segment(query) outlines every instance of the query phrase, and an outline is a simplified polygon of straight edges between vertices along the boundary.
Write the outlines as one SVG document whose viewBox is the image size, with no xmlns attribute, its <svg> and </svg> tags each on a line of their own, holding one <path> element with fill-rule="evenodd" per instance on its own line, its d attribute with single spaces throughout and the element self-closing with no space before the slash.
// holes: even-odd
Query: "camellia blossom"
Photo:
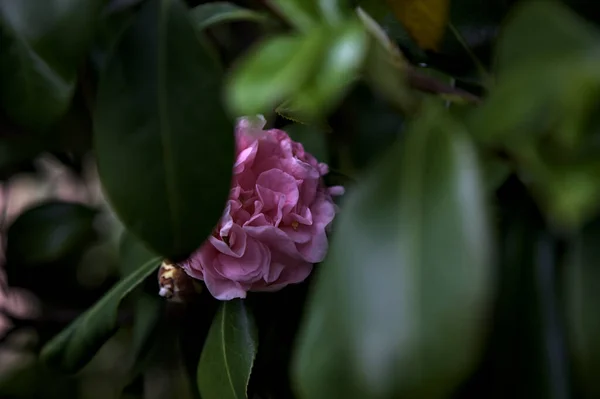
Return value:
<svg viewBox="0 0 600 399">
<path fill-rule="evenodd" d="M 326 188 L 322 178 L 328 171 L 328 165 L 319 162 L 311 155 L 305 152 L 301 144 L 292 140 L 286 132 L 277 129 L 263 130 L 266 123 L 263 117 L 241 118 L 236 127 L 236 161 L 234 165 L 232 186 L 226 207 L 222 217 L 211 235 L 191 257 L 180 265 L 191 277 L 204 281 L 208 289 L 215 298 L 222 300 L 246 297 L 248 291 L 276 291 L 287 285 L 304 281 L 310 273 L 314 263 L 320 262 L 325 258 L 328 248 L 327 228 L 335 217 L 336 208 L 331 195 L 341 195 L 344 189 L 339 186 Z"/>
</svg>

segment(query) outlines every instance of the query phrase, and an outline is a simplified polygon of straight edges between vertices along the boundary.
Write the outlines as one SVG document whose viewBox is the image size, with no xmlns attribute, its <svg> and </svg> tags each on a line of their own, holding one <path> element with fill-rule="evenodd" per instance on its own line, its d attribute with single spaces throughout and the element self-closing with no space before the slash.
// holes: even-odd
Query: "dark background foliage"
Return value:
<svg viewBox="0 0 600 399">
<path fill-rule="evenodd" d="M 0 0 L 0 173 L 2 192 L 1 231 L 7 284 L 0 274 L 0 398 L 201 398 L 205 399 L 366 398 L 600 398 L 599 234 L 600 168 L 597 109 L 600 97 L 600 7 L 592 0 L 244 0 L 225 2 L 169 0 Z M 218 220 L 229 188 L 234 145 L 233 125 L 237 116 L 264 113 L 271 127 L 282 128 L 332 170 L 325 182 L 347 187 L 332 231 L 330 255 L 304 283 L 273 293 L 252 293 L 244 301 L 217 302 L 205 289 L 177 304 L 158 297 L 157 270 L 163 259 L 179 261 L 200 245 Z"/>
</svg>

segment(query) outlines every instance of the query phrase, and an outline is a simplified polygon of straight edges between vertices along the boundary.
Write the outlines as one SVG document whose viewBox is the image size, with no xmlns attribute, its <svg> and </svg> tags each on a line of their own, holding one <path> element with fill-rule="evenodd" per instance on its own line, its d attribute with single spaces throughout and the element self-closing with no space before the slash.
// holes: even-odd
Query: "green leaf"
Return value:
<svg viewBox="0 0 600 399">
<path fill-rule="evenodd" d="M 241 114 L 255 114 L 268 112 L 276 105 L 285 102 L 282 107 L 302 120 L 316 120 L 331 110 L 340 100 L 348 86 L 357 78 L 368 48 L 367 35 L 359 22 L 353 20 L 347 23 L 333 27 L 317 27 L 304 37 L 291 36 L 274 38 L 264 43 L 243 60 L 230 78 L 228 93 L 229 103 L 234 112 Z"/>
<path fill-rule="evenodd" d="M 97 235 L 93 223 L 98 214 L 96 210 L 81 204 L 65 202 L 52 201 L 38 205 L 23 212 L 10 226 L 7 233 L 7 259 L 12 263 L 17 263 L 21 265 L 36 265 L 54 262 L 62 259 L 74 252 L 80 250 L 95 239 Z"/>
<path fill-rule="evenodd" d="M 514 10 L 513 17 L 507 21 L 496 47 L 496 68 L 501 75 L 506 71 L 516 68 L 535 65 L 537 67 L 544 64 L 548 65 L 565 58 L 577 57 L 599 47 L 600 34 L 594 27 L 563 4 L 559 2 L 537 1 L 524 2 Z"/>
<path fill-rule="evenodd" d="M 251 115 L 269 112 L 276 104 L 282 102 L 301 88 L 316 72 L 316 67 L 324 47 L 323 39 L 321 30 L 316 30 L 305 37 L 295 36 L 280 36 L 261 43 L 240 61 L 237 67 L 232 72 L 227 87 L 227 97 L 229 106 L 234 114 L 245 115 Z"/>
<path fill-rule="evenodd" d="M 368 49 L 368 37 L 361 23 L 354 20 L 326 31 L 327 46 L 319 58 L 318 68 L 311 77 L 289 101 L 288 107 L 295 110 L 297 114 L 303 115 L 310 120 L 326 114 L 336 107 L 349 86 L 357 79 Z"/>
<path fill-rule="evenodd" d="M 106 70 L 100 82 L 95 119 L 95 147 L 100 177 L 107 196 L 124 225 L 151 249 L 164 256 L 175 259 L 186 256 L 200 245 L 208 235 L 220 217 L 229 191 L 234 148 L 233 127 L 220 102 L 221 74 L 208 49 L 199 38 L 188 17 L 187 10 L 181 2 L 173 0 L 150 0 L 144 4 L 133 23 L 123 34 L 107 64 Z"/>
<path fill-rule="evenodd" d="M 0 51 L 0 104 L 11 118 L 23 126 L 41 130 L 46 129 L 67 112 L 75 87 L 77 71 L 84 57 L 93 35 L 96 20 L 103 4 L 102 0 L 65 1 L 59 0 L 48 0 L 41 3 L 35 0 L 24 0 L 20 1 L 2 0 L 0 4 L 0 24 L 4 29 L 0 34 L 3 45 Z"/>
<path fill-rule="evenodd" d="M 191 12 L 191 17 L 197 28 L 202 30 L 221 23 L 243 21 L 248 21 L 261 23 L 268 21 L 267 16 L 254 10 L 250 10 L 228 2 L 216 2 L 198 5 Z"/>
<path fill-rule="evenodd" d="M 567 331 L 573 358 L 574 372 L 580 390 L 583 394 L 582 398 L 594 398 L 600 396 L 600 388 L 597 382 L 597 376 L 600 369 L 600 343 L 597 338 L 600 331 L 600 315 L 597 310 L 600 303 L 600 291 L 598 287 L 600 283 L 600 248 L 598 244 L 600 237 L 600 222 L 596 219 L 582 230 L 573 240 L 569 257 L 569 263 L 565 269 L 566 274 L 564 282 L 566 305 Z"/>
<path fill-rule="evenodd" d="M 430 103 L 406 134 L 405 141 L 397 143 L 346 198 L 344 212 L 340 215 L 328 258 L 321 268 L 300 336 L 294 371 L 299 391 L 302 398 L 446 398 L 471 371 L 478 360 L 491 287 L 491 272 L 489 232 L 474 149 L 466 138 L 464 128 L 435 103 Z"/>
<path fill-rule="evenodd" d="M 319 26 L 322 21 L 331 24 L 335 24 L 341 22 L 347 13 L 348 15 L 351 9 L 349 0 L 270 0 L 268 1 L 282 13 L 289 21 L 293 25 L 301 31 L 307 32 Z"/>
<path fill-rule="evenodd" d="M 147 262 L 117 283 L 109 292 L 93 306 L 80 316 L 65 329 L 44 346 L 41 353 L 41 357 L 44 362 L 52 367 L 56 367 L 67 372 L 75 372 L 88 363 L 102 346 L 118 329 L 118 308 L 123 299 L 130 293 L 150 275 L 156 271 L 160 263 L 160 259 L 156 258 Z"/>
<path fill-rule="evenodd" d="M 247 398 L 246 392 L 253 363 L 257 352 L 258 334 L 253 317 L 243 300 L 235 299 L 235 300 L 223 302 L 214 319 L 205 342 L 198 366 L 197 375 L 198 388 L 203 399 L 236 399 Z"/>
</svg>

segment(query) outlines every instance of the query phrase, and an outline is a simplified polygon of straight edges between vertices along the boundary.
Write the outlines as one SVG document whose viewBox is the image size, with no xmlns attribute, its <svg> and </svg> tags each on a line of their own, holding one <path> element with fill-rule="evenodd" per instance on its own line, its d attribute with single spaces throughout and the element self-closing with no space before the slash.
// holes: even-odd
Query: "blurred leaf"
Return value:
<svg viewBox="0 0 600 399">
<path fill-rule="evenodd" d="M 509 164 L 502 160 L 492 156 L 489 154 L 485 154 L 485 156 L 480 156 L 480 163 L 482 166 L 485 183 L 488 192 L 493 192 L 501 186 L 511 174 L 512 170 Z"/>
<path fill-rule="evenodd" d="M 581 127 L 590 108 L 595 102 L 600 92 L 600 73 L 596 67 L 599 35 L 558 2 L 527 2 L 515 12 L 514 17 L 506 26 L 497 47 L 497 61 L 500 80 L 483 108 L 474 114 L 475 132 L 480 138 L 489 142 L 506 142 L 506 137 L 516 140 L 530 140 L 533 134 L 552 129 L 564 148 L 573 149 L 581 132 Z"/>
<path fill-rule="evenodd" d="M 354 21 L 334 27 L 317 27 L 304 37 L 277 37 L 264 43 L 241 62 L 231 76 L 228 92 L 229 103 L 236 114 L 255 114 L 270 111 L 276 104 L 284 102 L 283 108 L 300 120 L 313 121 L 326 114 L 338 103 L 348 85 L 357 78 L 367 49 L 367 37 L 361 25 Z"/>
<path fill-rule="evenodd" d="M 496 67 L 500 76 L 511 69 L 535 66 L 535 68 L 568 58 L 586 56 L 589 52 L 599 48 L 600 33 L 594 27 L 578 16 L 567 7 L 559 2 L 552 2 L 535 0 L 526 2 L 516 8 L 512 18 L 508 20 L 497 43 L 496 50 Z"/>
<path fill-rule="evenodd" d="M 232 399 L 247 398 L 246 392 L 250 378 L 250 374 L 257 351 L 258 335 L 254 320 L 244 301 L 239 299 L 224 301 L 214 319 L 205 342 L 198 366 L 197 375 L 198 388 L 203 399 Z"/>
<path fill-rule="evenodd" d="M 350 10 L 350 2 L 347 0 L 267 0 L 276 8 L 288 19 L 291 24 L 301 31 L 307 32 L 314 28 L 318 27 L 321 22 L 326 22 L 332 24 L 339 23 Z"/>
<path fill-rule="evenodd" d="M 352 21 L 336 27 L 327 31 L 327 49 L 319 56 L 318 68 L 299 90 L 289 100 L 288 108 L 295 109 L 297 114 L 303 115 L 310 120 L 328 114 L 340 101 L 349 85 L 357 79 L 368 49 L 368 38 L 361 24 L 352 20 Z"/>
<path fill-rule="evenodd" d="M 99 301 L 80 316 L 65 329 L 44 346 L 41 353 L 41 359 L 50 366 L 58 368 L 66 372 L 75 372 L 88 363 L 102 346 L 118 329 L 118 322 L 117 318 L 119 306 L 125 297 L 130 293 L 150 275 L 157 270 L 160 263 L 160 259 L 156 258 L 142 265 L 120 281 Z"/>
<path fill-rule="evenodd" d="M 33 265 L 53 262 L 59 260 L 80 249 L 97 237 L 93 224 L 97 211 L 82 204 L 74 203 L 51 201 L 33 207 L 23 212 L 10 226 L 7 233 L 7 260 L 12 263 Z"/>
<path fill-rule="evenodd" d="M 67 110 L 74 91 L 77 71 L 93 36 L 95 23 L 101 8 L 102 0 L 65 1 L 61 0 L 49 0 L 41 2 L 34 0 L 1 0 L 0 5 L 0 24 L 4 29 L 0 34 L 0 40 L 4 42 L 0 51 L 0 103 L 8 115 L 21 125 L 36 129 L 45 129 L 58 120 Z"/>
<path fill-rule="evenodd" d="M 473 149 L 465 137 L 463 128 L 440 107 L 431 102 L 407 133 L 406 140 L 396 144 L 346 199 L 344 213 L 339 216 L 337 231 L 327 260 L 321 269 L 301 334 L 295 366 L 295 374 L 301 398 L 446 398 L 471 371 L 479 357 L 484 317 L 488 309 L 491 277 L 487 219 L 477 174 L 478 167 Z"/>
<path fill-rule="evenodd" d="M 101 180 L 106 193 L 116 212 L 128 229 L 161 255 L 175 259 L 186 256 L 200 245 L 210 232 L 222 213 L 229 190 L 233 157 L 233 126 L 219 103 L 221 74 L 210 53 L 198 39 L 183 4 L 178 1 L 150 0 L 144 4 L 132 25 L 125 31 L 109 61 L 104 75 L 100 82 L 95 119 L 95 148 Z"/>
<path fill-rule="evenodd" d="M 596 219 L 582 230 L 573 241 L 564 281 L 567 325 L 574 365 L 574 373 L 583 398 L 597 398 L 600 394 L 600 387 L 597 381 L 598 370 L 600 370 L 600 342 L 597 337 L 600 332 L 600 315 L 598 311 L 598 305 L 600 301 L 600 292 L 598 288 L 600 283 L 600 246 L 598 245 L 600 237 L 600 222 Z"/>
<path fill-rule="evenodd" d="M 497 241 L 497 254 L 495 258 L 497 279 L 494 311 L 488 317 L 489 332 L 485 358 L 465 388 L 467 392 L 460 392 L 456 398 L 484 398 L 488 399 L 531 398 L 564 399 L 571 397 L 564 389 L 569 387 L 563 332 L 563 321 L 557 301 L 562 293 L 556 279 L 561 274 L 556 272 L 558 265 L 553 236 L 547 232 L 542 216 L 521 182 L 512 176 L 497 192 L 494 210 Z"/>
<path fill-rule="evenodd" d="M 477 139 L 489 145 L 501 146 L 515 162 L 519 174 L 534 193 L 540 205 L 553 223 L 569 228 L 577 227 L 597 210 L 600 197 L 598 146 L 594 137 L 598 128 L 594 117 L 600 92 L 600 71 L 598 67 L 598 34 L 559 3 L 534 1 L 526 3 L 517 10 L 513 18 L 506 27 L 498 46 L 499 81 L 483 105 L 473 112 L 470 119 L 471 130 Z M 525 34 L 526 26 L 536 33 Z"/>
<path fill-rule="evenodd" d="M 403 25 L 414 39 L 423 49 L 436 50 L 445 32 L 449 14 L 449 0 L 387 0 L 387 1 L 396 17 Z"/>
<path fill-rule="evenodd" d="M 265 15 L 256 11 L 244 8 L 234 4 L 226 2 L 214 2 L 199 5 L 191 11 L 191 17 L 197 28 L 201 30 L 220 23 L 241 21 L 264 22 L 268 21 L 268 17 Z"/>
<path fill-rule="evenodd" d="M 316 30 L 305 37 L 293 36 L 280 36 L 261 43 L 242 59 L 230 76 L 227 89 L 227 97 L 229 105 L 234 114 L 249 115 L 269 112 L 277 103 L 286 99 L 301 88 L 304 84 L 316 71 L 316 67 L 324 47 L 322 30 Z"/>
</svg>

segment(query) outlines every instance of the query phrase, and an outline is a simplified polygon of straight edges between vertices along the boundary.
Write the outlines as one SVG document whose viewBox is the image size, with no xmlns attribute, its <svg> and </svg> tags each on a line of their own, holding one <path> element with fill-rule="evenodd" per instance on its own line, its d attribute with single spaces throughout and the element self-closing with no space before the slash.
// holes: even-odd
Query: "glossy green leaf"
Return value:
<svg viewBox="0 0 600 399">
<path fill-rule="evenodd" d="M 244 8 L 232 3 L 226 2 L 212 2 L 210 3 L 202 4 L 195 7 L 191 12 L 191 18 L 198 28 L 202 30 L 221 23 L 243 21 L 259 22 L 260 23 L 268 20 L 267 16 L 256 11 Z"/>
<path fill-rule="evenodd" d="M 151 0 L 145 2 L 133 23 L 123 34 L 108 62 L 100 82 L 95 119 L 95 149 L 101 181 L 109 200 L 125 226 L 153 250 L 165 257 L 174 258 L 186 256 L 203 242 L 221 216 L 229 190 L 233 160 L 233 125 L 220 104 L 221 74 L 210 52 L 198 36 L 182 3 L 174 0 Z"/>
<path fill-rule="evenodd" d="M 336 107 L 349 86 L 357 80 L 368 49 L 368 36 L 360 23 L 354 20 L 345 24 L 327 30 L 325 34 L 327 38 L 327 46 L 319 58 L 319 62 L 316 70 L 309 80 L 289 100 L 288 107 L 295 109 L 297 114 L 304 115 L 310 120 L 326 114 Z"/>
<path fill-rule="evenodd" d="M 198 388 L 203 399 L 238 399 L 247 398 L 246 392 L 249 381 L 253 363 L 257 352 L 258 334 L 253 317 L 243 300 L 236 299 L 229 301 L 223 302 L 213 321 L 203 348 L 197 371 L 197 380 Z"/>
<path fill-rule="evenodd" d="M 597 398 L 600 394 L 600 387 L 597 382 L 597 376 L 600 369 L 600 343 L 597 338 L 600 331 L 600 315 L 598 308 L 600 301 L 600 245 L 600 222 L 596 220 L 583 229 L 573 241 L 568 263 L 565 272 L 564 289 L 565 289 L 567 328 L 570 341 L 570 347 L 573 358 L 574 372 L 582 398 Z"/>
<path fill-rule="evenodd" d="M 160 262 L 159 258 L 155 258 L 145 263 L 121 280 L 94 305 L 80 316 L 65 329 L 44 346 L 41 353 L 42 360 L 47 364 L 68 372 L 75 372 L 88 363 L 107 340 L 115 333 L 119 326 L 117 318 L 119 306 L 125 297 L 129 294 L 150 275 L 157 272 Z"/>
<path fill-rule="evenodd" d="M 36 0 L 1 0 L 0 5 L 0 24 L 4 29 L 0 34 L 3 44 L 0 50 L 0 103 L 7 114 L 21 125 L 36 129 L 45 129 L 55 122 L 67 111 L 75 86 L 77 71 L 93 36 L 95 23 L 103 4 L 102 0 L 65 1 L 59 0 L 51 0 L 40 2 Z"/>
<path fill-rule="evenodd" d="M 519 6 L 514 11 L 513 17 L 507 21 L 496 47 L 496 68 L 501 75 L 509 69 L 535 65 L 549 64 L 559 60 L 581 55 L 599 47 L 600 33 L 589 23 L 577 15 L 561 2 L 535 0 L 526 2 Z"/>
<path fill-rule="evenodd" d="M 472 370 L 478 360 L 491 286 L 490 246 L 487 219 L 474 149 L 466 138 L 464 128 L 435 103 L 429 103 L 401 142 L 397 143 L 346 198 L 344 212 L 340 214 L 328 259 L 321 267 L 315 289 L 309 303 L 297 350 L 294 372 L 299 392 L 303 398 L 446 398 Z"/>
<path fill-rule="evenodd" d="M 51 201 L 36 206 L 25 211 L 10 225 L 7 235 L 7 259 L 12 263 L 34 265 L 55 262 L 76 251 L 81 249 L 96 238 L 96 232 L 93 225 L 94 220 L 99 212 L 82 204 L 65 202 Z"/>
<path fill-rule="evenodd" d="M 267 40 L 256 47 L 243 59 L 239 63 L 230 76 L 227 89 L 227 98 L 230 107 L 235 114 L 244 115 L 250 115 L 269 112 L 277 103 L 284 101 L 292 94 L 299 90 L 314 74 L 324 47 L 323 39 L 321 30 L 316 30 L 311 34 L 305 37 L 295 36 L 281 36 Z"/>
</svg>

